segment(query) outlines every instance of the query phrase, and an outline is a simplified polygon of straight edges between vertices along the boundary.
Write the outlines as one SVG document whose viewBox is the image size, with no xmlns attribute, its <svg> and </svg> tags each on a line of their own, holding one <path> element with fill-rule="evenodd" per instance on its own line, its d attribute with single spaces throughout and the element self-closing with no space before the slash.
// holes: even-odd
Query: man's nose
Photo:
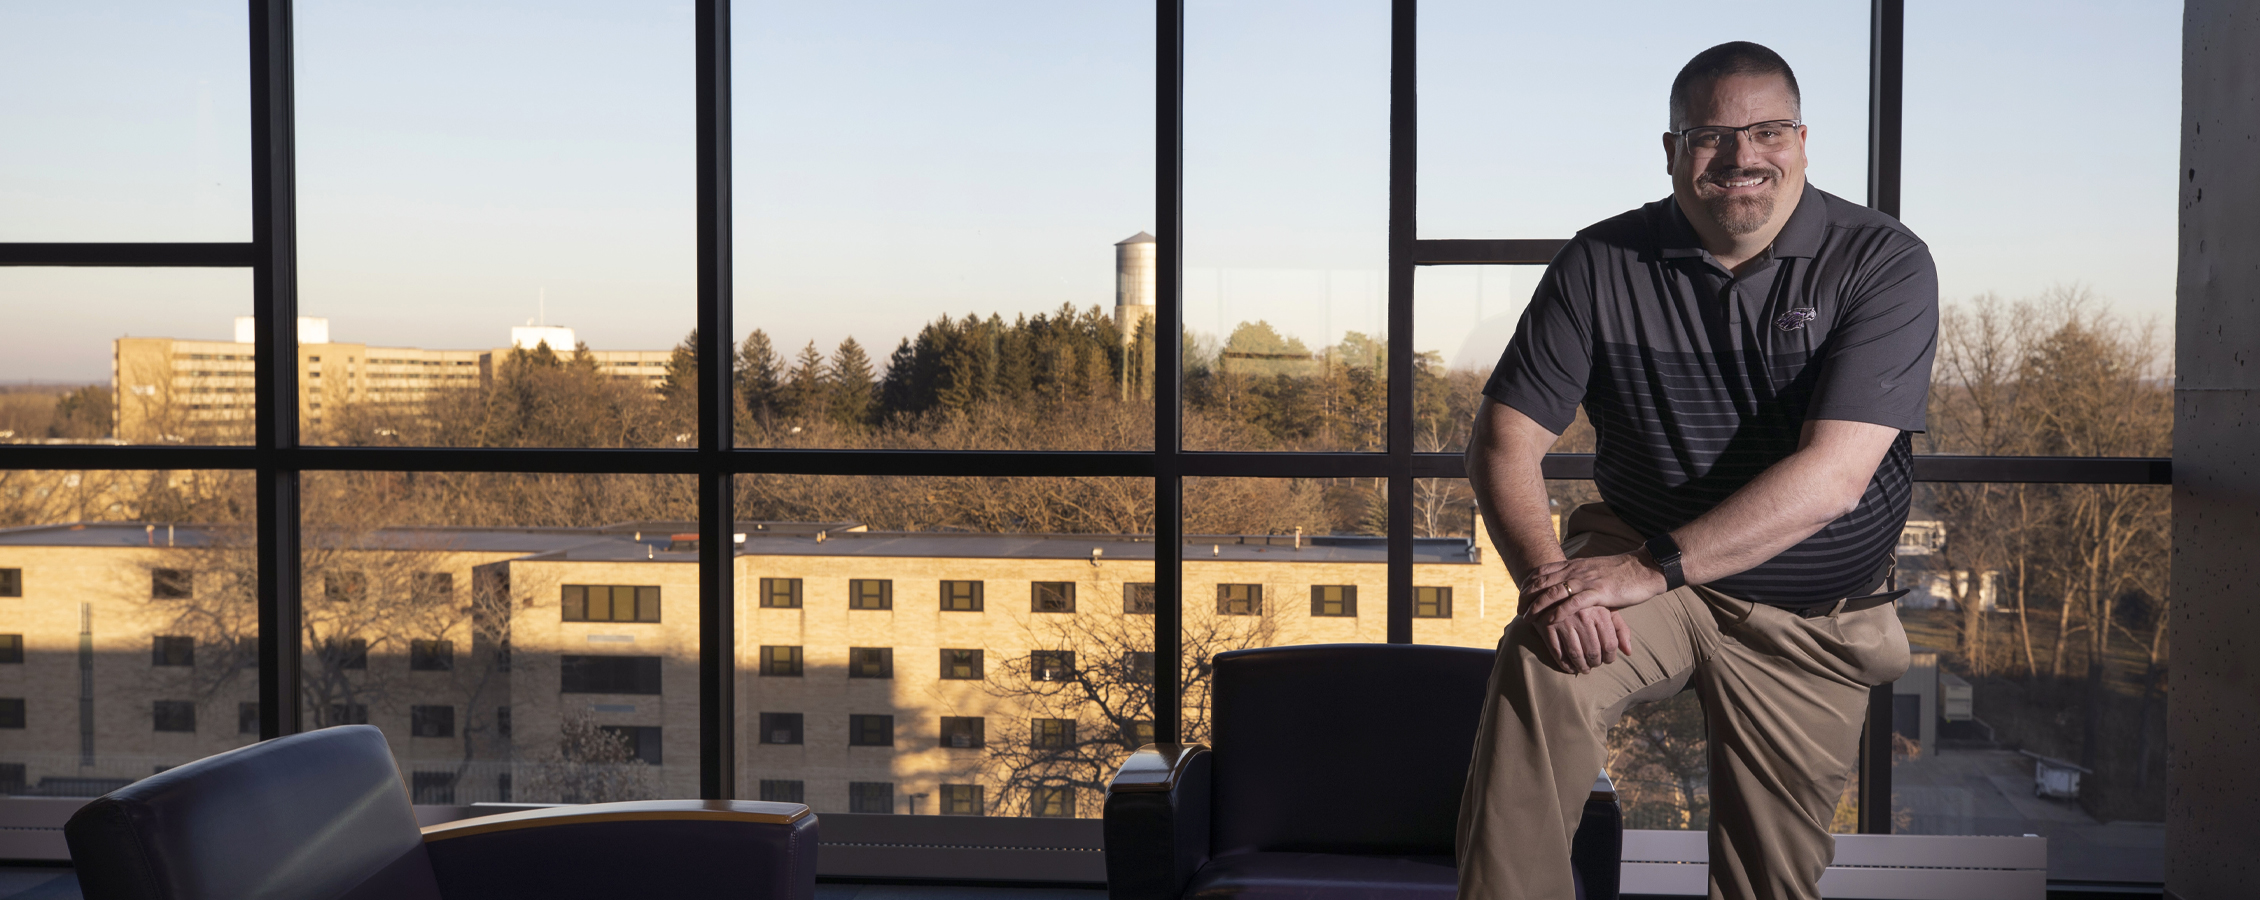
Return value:
<svg viewBox="0 0 2260 900">
<path fill-rule="evenodd" d="M 1766 164 L 1763 155 L 1755 146 L 1747 131 L 1733 134 L 1735 165 L 1740 168 L 1751 168 Z"/>
</svg>

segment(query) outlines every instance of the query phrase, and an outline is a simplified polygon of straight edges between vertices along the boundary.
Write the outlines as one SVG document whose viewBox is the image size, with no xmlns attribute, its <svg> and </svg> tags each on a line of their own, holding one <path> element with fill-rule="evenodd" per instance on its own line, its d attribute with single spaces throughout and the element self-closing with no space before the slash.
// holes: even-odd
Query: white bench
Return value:
<svg viewBox="0 0 2260 900">
<path fill-rule="evenodd" d="M 2047 888 L 2047 847 L 2045 837 L 2022 836 L 1837 835 L 1835 859 L 1820 881 L 1821 894 L 1832 900 L 2045 900 Z M 1627 830 L 1624 834 L 1622 893 L 1676 896 L 1704 896 L 1707 892 L 1707 835 L 1700 831 Z"/>
</svg>

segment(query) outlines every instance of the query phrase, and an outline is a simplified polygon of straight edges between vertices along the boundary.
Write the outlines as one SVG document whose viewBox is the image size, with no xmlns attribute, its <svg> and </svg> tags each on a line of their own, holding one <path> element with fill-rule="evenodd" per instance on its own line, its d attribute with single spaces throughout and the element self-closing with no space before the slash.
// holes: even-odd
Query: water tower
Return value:
<svg viewBox="0 0 2260 900">
<path fill-rule="evenodd" d="M 1151 234 L 1141 232 L 1116 244 L 1117 286 L 1115 316 L 1122 342 L 1126 344 L 1132 341 L 1140 324 L 1153 316 L 1156 290 L 1156 243 Z"/>
</svg>

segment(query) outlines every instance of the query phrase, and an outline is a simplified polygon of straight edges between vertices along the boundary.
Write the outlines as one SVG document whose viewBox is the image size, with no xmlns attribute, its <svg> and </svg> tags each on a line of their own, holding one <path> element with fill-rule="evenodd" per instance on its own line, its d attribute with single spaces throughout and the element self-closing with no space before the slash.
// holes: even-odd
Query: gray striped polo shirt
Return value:
<svg viewBox="0 0 2260 900">
<path fill-rule="evenodd" d="M 1908 513 L 1912 489 L 1910 433 L 1922 431 L 1938 321 L 1936 271 L 1926 245 L 1899 221 L 1809 186 L 1768 253 L 1738 278 L 1705 250 L 1674 199 L 1667 197 L 1584 229 L 1553 258 L 1484 393 L 1558 433 L 1569 425 L 1580 402 L 1596 432 L 1596 486 L 1624 522 L 1647 536 L 1691 522 L 1796 449 L 1806 419 L 1854 420 L 1901 430 L 1854 511 L 1753 569 L 1709 583 L 1728 595 L 1794 609 L 1876 590 Z"/>
</svg>

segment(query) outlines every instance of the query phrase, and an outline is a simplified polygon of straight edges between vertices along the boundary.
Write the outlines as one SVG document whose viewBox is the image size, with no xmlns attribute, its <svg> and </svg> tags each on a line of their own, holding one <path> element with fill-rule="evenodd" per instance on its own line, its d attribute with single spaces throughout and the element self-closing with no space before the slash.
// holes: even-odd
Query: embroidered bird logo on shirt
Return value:
<svg viewBox="0 0 2260 900">
<path fill-rule="evenodd" d="M 1791 308 L 1776 319 L 1775 324 L 1778 330 L 1785 332 L 1801 329 L 1818 317 L 1815 309 L 1810 307 Z"/>
</svg>

